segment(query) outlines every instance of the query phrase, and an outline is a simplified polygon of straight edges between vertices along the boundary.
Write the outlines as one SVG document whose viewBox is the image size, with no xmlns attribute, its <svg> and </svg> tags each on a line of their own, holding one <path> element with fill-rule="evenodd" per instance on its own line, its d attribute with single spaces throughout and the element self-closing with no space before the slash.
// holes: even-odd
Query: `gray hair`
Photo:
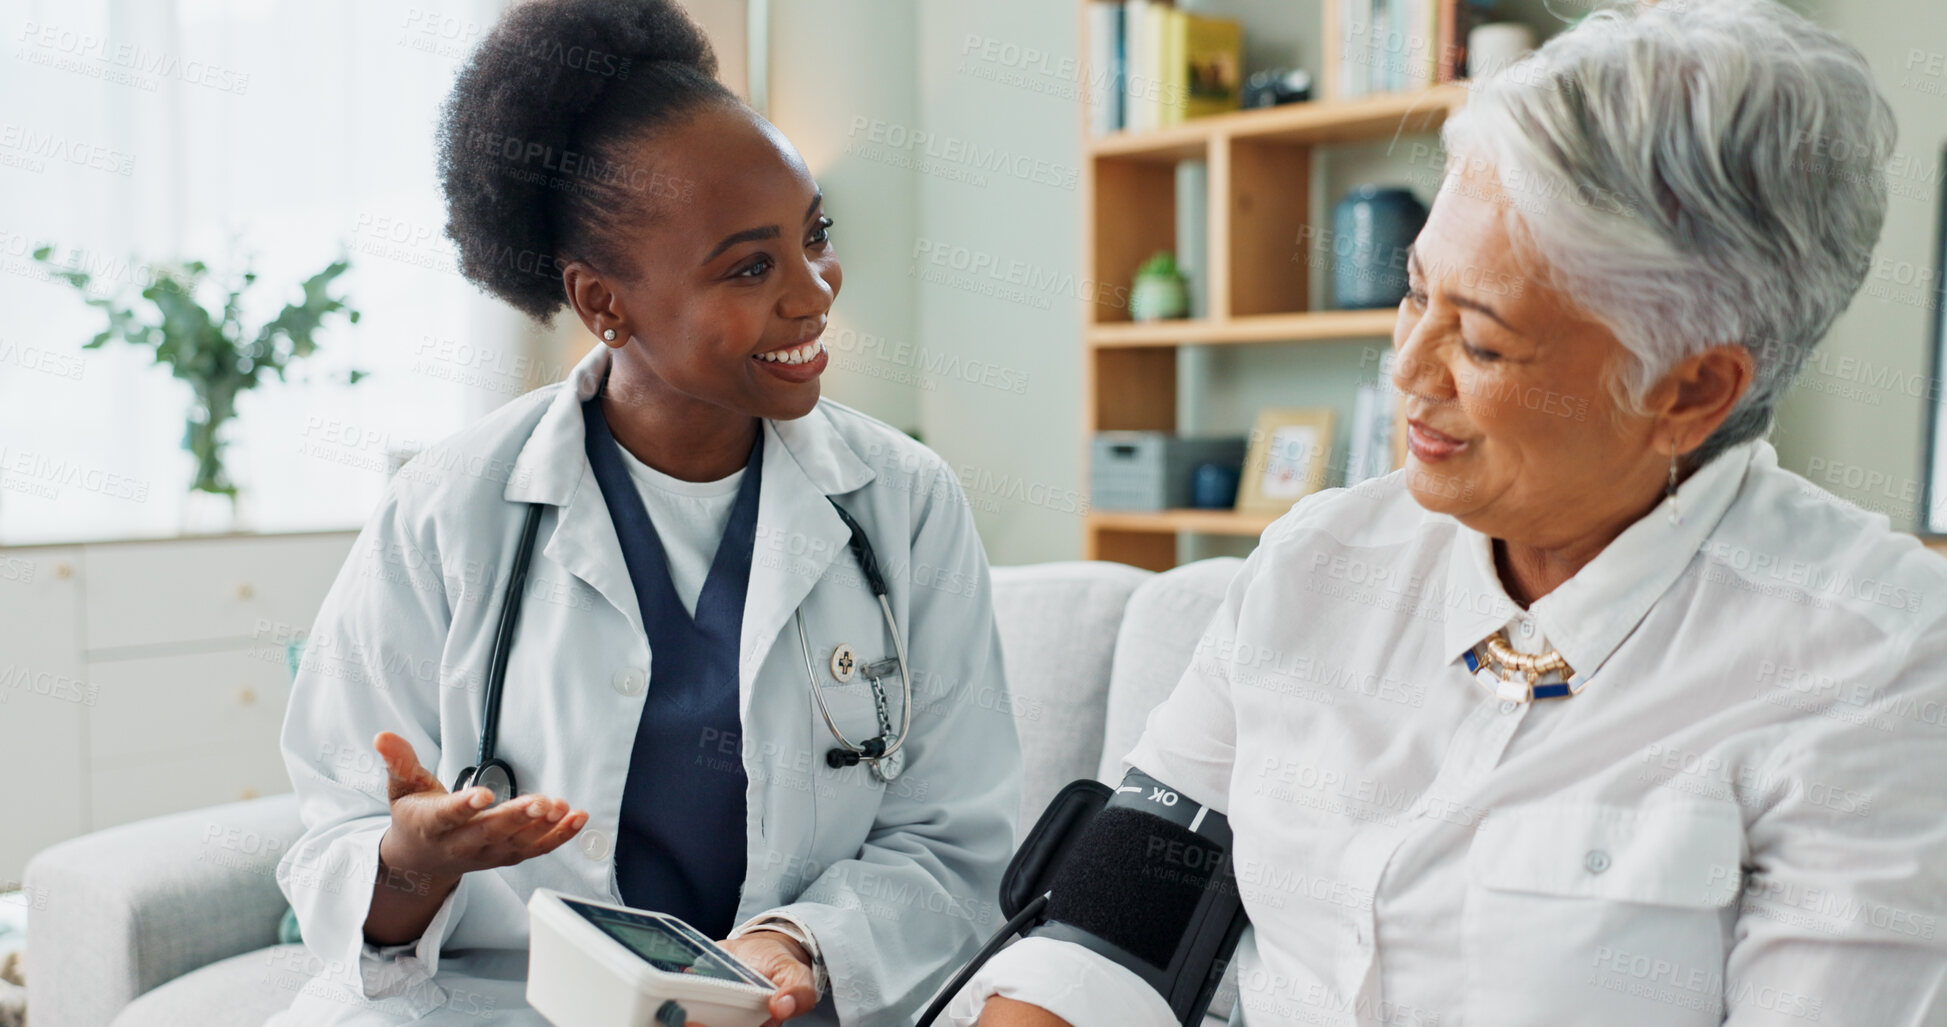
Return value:
<svg viewBox="0 0 1947 1027">
<path fill-rule="evenodd" d="M 1614 332 L 1629 355 L 1611 386 L 1622 406 L 1640 412 L 1648 389 L 1681 359 L 1716 344 L 1742 343 L 1756 359 L 1755 381 L 1725 422 L 1687 459 L 1694 467 L 1769 429 L 1774 409 L 1810 353 L 1862 284 L 1887 211 L 1886 164 L 1897 136 L 1893 116 L 1859 51 L 1773 0 L 1666 0 L 1655 6 L 1597 11 L 1519 62 L 1476 86 L 1468 103 L 1442 130 L 1452 175 L 1466 162 L 1492 168 L 1510 201 L 1510 230 L 1545 265 L 1548 279 Z"/>
</svg>

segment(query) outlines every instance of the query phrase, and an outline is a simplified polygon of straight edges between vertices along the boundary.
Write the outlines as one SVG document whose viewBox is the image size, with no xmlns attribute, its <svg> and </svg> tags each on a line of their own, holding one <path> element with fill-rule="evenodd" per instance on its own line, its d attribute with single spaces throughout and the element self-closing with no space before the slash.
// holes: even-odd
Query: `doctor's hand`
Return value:
<svg viewBox="0 0 1947 1027">
<path fill-rule="evenodd" d="M 763 1027 L 775 1027 L 783 1021 L 810 1012 L 818 1003 L 810 955 L 796 940 L 777 932 L 758 930 L 719 944 L 748 966 L 764 974 L 779 989 L 769 1001 L 770 1018 Z"/>
<path fill-rule="evenodd" d="M 444 883 L 455 882 L 466 872 L 516 864 L 548 852 L 572 838 L 588 820 L 586 811 L 572 810 L 566 801 L 535 795 L 522 795 L 489 809 L 493 794 L 483 786 L 452 793 L 418 762 L 410 744 L 393 732 L 380 732 L 373 745 L 387 764 L 391 824 L 380 841 L 380 858 L 385 867 Z"/>
</svg>

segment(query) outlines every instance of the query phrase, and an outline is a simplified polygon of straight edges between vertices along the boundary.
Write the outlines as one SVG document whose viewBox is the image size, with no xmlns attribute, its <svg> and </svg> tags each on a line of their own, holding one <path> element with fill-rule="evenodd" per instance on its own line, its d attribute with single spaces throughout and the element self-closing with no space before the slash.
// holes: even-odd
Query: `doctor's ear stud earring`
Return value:
<svg viewBox="0 0 1947 1027">
<path fill-rule="evenodd" d="M 603 330 L 602 337 L 605 341 L 613 341 L 616 337 L 615 329 L 611 328 Z"/>
</svg>

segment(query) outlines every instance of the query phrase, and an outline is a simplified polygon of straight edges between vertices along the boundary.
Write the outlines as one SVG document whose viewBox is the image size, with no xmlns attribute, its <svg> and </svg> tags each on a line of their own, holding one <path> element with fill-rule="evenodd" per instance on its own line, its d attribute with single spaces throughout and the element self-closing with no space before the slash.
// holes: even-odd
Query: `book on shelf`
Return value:
<svg viewBox="0 0 1947 1027">
<path fill-rule="evenodd" d="M 1461 54 L 1465 36 L 1458 26 L 1461 0 L 1439 0 L 1439 5 L 1436 47 L 1436 82 L 1450 82 L 1461 76 L 1465 72 L 1464 56 L 1456 63 L 1456 56 Z"/>
<path fill-rule="evenodd" d="M 1335 12 L 1338 38 L 1332 42 L 1336 47 L 1331 84 L 1333 95 L 1342 100 L 1364 95 L 1367 90 L 1366 69 L 1368 65 L 1372 27 L 1369 19 L 1369 0 L 1326 0 L 1336 5 Z"/>
<path fill-rule="evenodd" d="M 1124 4 L 1119 0 L 1090 0 L 1088 7 L 1088 74 L 1086 79 L 1091 135 L 1104 135 L 1120 128 L 1123 122 L 1124 83 L 1123 24 Z"/>
<path fill-rule="evenodd" d="M 1179 273 L 1184 276 L 1189 294 L 1189 317 L 1207 319 L 1209 233 L 1208 210 L 1208 165 L 1205 160 L 1179 160 L 1175 166 L 1175 193 L 1176 259 Z"/>
<path fill-rule="evenodd" d="M 1166 0 L 1090 0 L 1086 10 L 1090 132 L 1099 135 L 1121 130 L 1149 131 L 1241 107 L 1243 72 L 1242 25 L 1232 20 L 1208 17 L 1178 9 Z"/>
<path fill-rule="evenodd" d="M 1395 17 L 1397 0 L 1371 0 L 1370 16 L 1374 27 L 1371 42 L 1368 89 L 1372 92 L 1388 92 L 1394 90 L 1393 79 L 1394 65 L 1389 55 L 1403 42 Z"/>
<path fill-rule="evenodd" d="M 1124 5 L 1123 25 L 1125 65 L 1123 119 L 1119 128 L 1130 131 L 1145 131 L 1155 85 L 1155 71 L 1148 45 L 1151 29 L 1150 9 L 1154 5 L 1151 0 L 1128 0 Z"/>
<path fill-rule="evenodd" d="M 1352 99 L 1380 93 L 1416 90 L 1464 78 L 1466 35 L 1489 15 L 1485 0 L 1325 0 L 1333 6 L 1339 39 L 1327 50 L 1334 66 L 1328 79 L 1338 99 Z"/>
<path fill-rule="evenodd" d="M 1439 0 L 1438 40 L 1436 54 L 1436 83 L 1444 83 L 1466 78 L 1468 35 L 1473 29 L 1490 20 L 1490 8 L 1477 0 Z"/>
<path fill-rule="evenodd" d="M 1131 128 L 1140 131 L 1152 131 L 1165 126 L 1171 99 L 1167 91 L 1168 74 L 1169 22 L 1173 7 L 1161 0 L 1148 0 L 1141 5 L 1140 51 L 1137 58 L 1140 63 L 1142 79 L 1137 102 L 1137 115 Z"/>
<path fill-rule="evenodd" d="M 1170 38 L 1166 53 L 1166 93 L 1171 99 L 1169 123 L 1235 110 L 1241 106 L 1243 52 L 1241 25 L 1235 21 L 1202 16 L 1169 8 L 1168 27 Z"/>
</svg>

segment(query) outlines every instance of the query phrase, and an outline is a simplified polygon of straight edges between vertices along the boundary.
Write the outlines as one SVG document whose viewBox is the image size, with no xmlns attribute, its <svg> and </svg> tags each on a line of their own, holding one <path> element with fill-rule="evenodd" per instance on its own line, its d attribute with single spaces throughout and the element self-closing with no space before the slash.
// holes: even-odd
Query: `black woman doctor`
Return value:
<svg viewBox="0 0 1947 1027">
<path fill-rule="evenodd" d="M 985 557 L 958 481 L 937 456 L 884 424 L 820 397 L 824 326 L 842 278 L 823 197 L 790 142 L 716 82 L 709 43 L 671 0 L 539 0 L 514 6 L 462 69 L 441 125 L 441 169 L 462 270 L 480 286 L 542 322 L 567 306 L 598 342 L 563 382 L 517 398 L 398 472 L 321 610 L 294 688 L 282 742 L 307 829 L 278 871 L 321 972 L 276 1024 L 387 1024 L 542 1023 L 522 1002 L 528 897 L 536 886 L 677 914 L 779 982 L 773 1018 L 872 1025 L 907 1020 L 991 927 L 998 878 L 1012 846 L 1020 764 L 991 606 Z M 516 773 L 520 795 L 495 805 L 484 787 L 446 788 L 477 757 L 488 656 L 527 509 L 541 509 L 501 701 L 496 754 Z M 850 546 L 849 515 L 876 552 L 887 590 L 883 609 Z M 376 745 L 389 773 L 363 776 L 338 755 Z M 880 762 L 827 757 L 874 743 L 901 749 Z"/>
</svg>

